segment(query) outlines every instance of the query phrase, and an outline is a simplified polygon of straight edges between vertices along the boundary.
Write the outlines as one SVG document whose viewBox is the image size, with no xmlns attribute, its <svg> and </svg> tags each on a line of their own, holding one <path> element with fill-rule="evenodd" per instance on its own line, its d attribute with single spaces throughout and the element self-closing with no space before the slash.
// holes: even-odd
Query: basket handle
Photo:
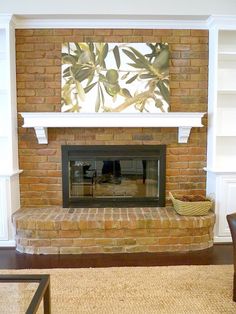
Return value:
<svg viewBox="0 0 236 314">
<path fill-rule="evenodd" d="M 171 192 L 169 192 L 169 196 L 172 201 L 176 200 L 175 199 Z"/>
</svg>

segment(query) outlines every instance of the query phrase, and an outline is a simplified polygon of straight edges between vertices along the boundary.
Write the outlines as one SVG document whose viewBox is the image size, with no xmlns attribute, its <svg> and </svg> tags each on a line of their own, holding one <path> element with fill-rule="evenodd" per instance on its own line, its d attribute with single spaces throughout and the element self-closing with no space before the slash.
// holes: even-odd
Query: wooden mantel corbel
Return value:
<svg viewBox="0 0 236 314">
<path fill-rule="evenodd" d="M 48 144 L 48 135 L 47 128 L 72 127 L 115 127 L 139 127 L 143 128 L 148 127 L 178 127 L 178 143 L 187 143 L 192 127 L 203 127 L 202 118 L 205 113 L 199 112 L 179 112 L 157 113 L 142 113 L 144 114 L 136 113 L 133 114 L 129 113 L 92 113 L 88 114 L 82 113 L 72 113 L 50 112 L 22 112 L 20 113 L 24 120 L 23 127 L 34 127 L 39 144 Z"/>
</svg>

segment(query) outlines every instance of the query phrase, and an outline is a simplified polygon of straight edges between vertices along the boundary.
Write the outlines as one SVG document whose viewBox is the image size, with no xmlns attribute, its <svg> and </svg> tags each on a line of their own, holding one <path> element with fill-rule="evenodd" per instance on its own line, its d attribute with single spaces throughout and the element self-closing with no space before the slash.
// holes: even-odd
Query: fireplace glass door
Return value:
<svg viewBox="0 0 236 314">
<path fill-rule="evenodd" d="M 63 146 L 62 149 L 63 162 L 63 201 L 64 207 L 78 207 L 82 206 L 99 207 L 114 206 L 118 207 L 139 205 L 146 206 L 150 205 L 163 206 L 165 177 L 163 174 L 165 166 L 164 158 L 162 155 L 165 151 L 163 145 L 159 146 L 137 146 L 130 148 L 130 146 L 104 146 L 104 151 L 101 150 L 101 146 L 73 146 Z"/>
</svg>

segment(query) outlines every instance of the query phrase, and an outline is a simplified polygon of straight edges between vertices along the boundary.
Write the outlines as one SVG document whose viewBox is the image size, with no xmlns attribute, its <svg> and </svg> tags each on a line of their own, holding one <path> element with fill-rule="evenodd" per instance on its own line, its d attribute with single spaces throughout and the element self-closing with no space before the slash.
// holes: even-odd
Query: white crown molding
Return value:
<svg viewBox="0 0 236 314">
<path fill-rule="evenodd" d="M 209 29 L 217 27 L 223 29 L 234 29 L 236 26 L 236 15 L 213 15 L 209 17 L 207 21 L 207 26 Z"/>
<path fill-rule="evenodd" d="M 0 28 L 5 28 L 9 26 L 10 25 L 14 24 L 14 16 L 11 14 L 0 14 Z"/>
<path fill-rule="evenodd" d="M 52 18 L 45 18 L 43 15 L 42 18 L 24 17 L 15 17 L 14 21 L 15 25 L 15 28 L 21 29 L 34 28 L 98 28 L 121 29 L 127 29 L 131 28 L 140 29 L 207 29 L 207 19 L 186 19 L 182 18 L 176 19 L 142 19 L 110 18 L 71 18 L 68 15 L 63 18 L 57 18 L 56 16 Z"/>
<path fill-rule="evenodd" d="M 137 113 L 132 114 L 124 113 L 120 114 L 116 113 L 95 114 L 75 113 L 45 112 L 22 112 L 20 113 L 24 120 L 23 127 L 34 127 L 39 144 L 48 144 L 48 137 L 47 128 L 52 127 L 56 128 L 61 127 L 103 127 L 101 128 L 108 127 L 176 127 L 179 129 L 178 140 L 179 143 L 187 143 L 190 133 L 192 127 L 203 127 L 201 120 L 205 113 L 197 112 L 177 112 L 149 114 L 147 113 L 143 114 Z"/>
<path fill-rule="evenodd" d="M 22 15 L 0 14 L 0 28 L 10 24 L 13 27 L 17 29 L 41 28 L 45 29 L 50 28 L 94 28 L 127 29 L 131 28 L 140 29 L 209 29 L 217 27 L 228 29 L 236 28 L 236 15 L 222 15 L 200 16 L 139 16 L 99 15 L 72 15 L 68 14 L 62 15 Z"/>
</svg>

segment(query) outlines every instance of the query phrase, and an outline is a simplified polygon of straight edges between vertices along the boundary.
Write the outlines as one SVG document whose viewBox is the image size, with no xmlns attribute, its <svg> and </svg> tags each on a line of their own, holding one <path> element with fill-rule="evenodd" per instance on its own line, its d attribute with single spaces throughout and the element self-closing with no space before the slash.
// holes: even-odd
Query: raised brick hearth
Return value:
<svg viewBox="0 0 236 314">
<path fill-rule="evenodd" d="M 215 217 L 214 213 L 210 213 L 206 216 L 195 217 L 179 216 L 171 207 L 165 208 L 155 208 L 153 207 L 145 208 L 77 208 L 72 210 L 57 207 L 53 208 L 45 208 L 23 209 L 13 215 L 13 219 L 16 229 L 16 249 L 21 252 L 36 254 L 73 254 L 88 253 L 155 252 L 188 251 L 204 249 L 213 246 L 213 226 L 215 221 Z"/>
</svg>

